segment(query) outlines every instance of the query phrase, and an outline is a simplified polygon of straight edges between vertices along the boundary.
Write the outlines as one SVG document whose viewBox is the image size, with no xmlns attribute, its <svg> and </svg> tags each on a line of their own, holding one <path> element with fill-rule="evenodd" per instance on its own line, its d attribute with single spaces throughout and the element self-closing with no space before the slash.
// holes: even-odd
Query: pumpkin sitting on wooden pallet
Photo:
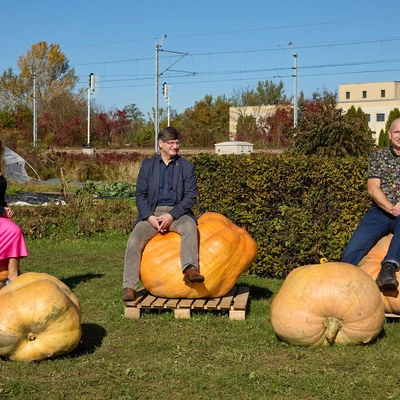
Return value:
<svg viewBox="0 0 400 400">
<path fill-rule="evenodd" d="M 310 265 L 299 267 L 290 272 L 280 289 L 273 299 L 270 311 L 271 322 L 274 330 L 278 337 L 284 341 L 299 346 L 314 346 L 338 343 L 363 344 L 372 341 L 382 330 L 385 316 L 384 309 L 379 290 L 372 278 L 359 268 L 350 264 L 338 262 L 329 262 L 324 264 Z"/>
<path fill-rule="evenodd" d="M 381 262 L 385 256 L 388 250 L 393 235 L 391 234 L 380 239 L 377 243 L 360 262 L 358 266 L 367 273 L 375 280 L 377 277 L 381 268 Z M 400 314 L 400 303 L 399 290 L 391 291 L 385 290 L 381 290 L 381 294 L 383 303 L 385 308 L 385 312 L 389 314 Z M 400 281 L 400 271 L 396 272 L 397 280 Z"/>
<path fill-rule="evenodd" d="M 199 260 L 200 272 L 205 278 L 204 283 L 189 283 L 183 281 L 180 259 L 180 234 L 170 232 L 164 235 L 157 235 L 148 242 L 143 252 L 140 270 L 140 278 L 143 285 L 153 296 L 168 298 L 195 298 L 224 296 L 235 284 L 239 276 L 249 268 L 257 253 L 257 244 L 248 232 L 232 223 L 229 219 L 219 213 L 207 212 L 198 219 L 199 245 Z"/>
<path fill-rule="evenodd" d="M 13 360 L 36 361 L 65 354 L 75 349 L 79 342 L 82 334 L 81 327 L 81 310 L 79 300 L 71 290 L 63 283 L 53 276 L 43 273 L 28 272 L 21 275 L 8 285 L 0 290 L 0 356 Z"/>
</svg>

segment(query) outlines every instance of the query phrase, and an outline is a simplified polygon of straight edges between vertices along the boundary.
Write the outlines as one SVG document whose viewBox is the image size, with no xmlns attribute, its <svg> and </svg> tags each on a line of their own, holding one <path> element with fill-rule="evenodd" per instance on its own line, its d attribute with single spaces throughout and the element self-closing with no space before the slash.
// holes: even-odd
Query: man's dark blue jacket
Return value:
<svg viewBox="0 0 400 400">
<path fill-rule="evenodd" d="M 173 191 L 175 195 L 175 203 L 173 209 L 169 212 L 175 220 L 186 214 L 195 219 L 196 219 L 191 209 L 195 203 L 197 196 L 197 183 L 193 164 L 187 160 L 176 155 L 173 173 Z M 157 203 L 160 181 L 160 163 L 161 157 L 159 154 L 152 158 L 143 161 L 140 170 L 137 181 L 136 190 L 136 204 L 138 211 L 138 217 L 136 222 L 142 221 L 154 214 Z"/>
</svg>

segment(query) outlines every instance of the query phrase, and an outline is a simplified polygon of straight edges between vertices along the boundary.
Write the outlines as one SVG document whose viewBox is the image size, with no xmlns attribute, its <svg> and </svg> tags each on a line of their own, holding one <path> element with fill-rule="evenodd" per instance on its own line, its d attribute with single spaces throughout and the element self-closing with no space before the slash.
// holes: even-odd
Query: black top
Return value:
<svg viewBox="0 0 400 400">
<path fill-rule="evenodd" d="M 4 207 L 7 207 L 7 204 L 5 200 L 5 196 L 7 188 L 7 181 L 5 177 L 1 175 L 0 176 L 0 215 L 3 215 L 4 211 Z"/>
</svg>

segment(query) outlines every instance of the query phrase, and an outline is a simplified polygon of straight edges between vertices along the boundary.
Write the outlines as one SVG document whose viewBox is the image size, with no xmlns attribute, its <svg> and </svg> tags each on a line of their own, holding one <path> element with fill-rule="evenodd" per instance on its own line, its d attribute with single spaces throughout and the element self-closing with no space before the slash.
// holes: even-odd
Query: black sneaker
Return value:
<svg viewBox="0 0 400 400">
<path fill-rule="evenodd" d="M 12 282 L 8 279 L 10 278 L 8 278 L 1 283 L 0 284 L 0 289 L 1 289 L 10 284 Z"/>
<path fill-rule="evenodd" d="M 397 290 L 399 284 L 396 278 L 396 276 L 397 266 L 394 264 L 390 262 L 385 262 L 382 266 L 376 281 L 378 287 L 383 290 L 393 291 Z"/>
</svg>

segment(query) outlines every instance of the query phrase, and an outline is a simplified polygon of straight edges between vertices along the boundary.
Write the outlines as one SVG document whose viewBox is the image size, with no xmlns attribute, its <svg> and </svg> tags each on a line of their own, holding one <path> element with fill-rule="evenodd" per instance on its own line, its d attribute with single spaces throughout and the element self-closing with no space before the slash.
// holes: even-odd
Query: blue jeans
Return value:
<svg viewBox="0 0 400 400">
<path fill-rule="evenodd" d="M 379 240 L 390 233 L 394 235 L 392 239 L 387 253 L 381 263 L 390 262 L 394 264 L 399 268 L 400 262 L 400 217 L 395 217 L 373 204 L 368 211 L 353 234 L 343 253 L 341 261 L 356 265 L 357 266 L 360 261 Z"/>
</svg>

